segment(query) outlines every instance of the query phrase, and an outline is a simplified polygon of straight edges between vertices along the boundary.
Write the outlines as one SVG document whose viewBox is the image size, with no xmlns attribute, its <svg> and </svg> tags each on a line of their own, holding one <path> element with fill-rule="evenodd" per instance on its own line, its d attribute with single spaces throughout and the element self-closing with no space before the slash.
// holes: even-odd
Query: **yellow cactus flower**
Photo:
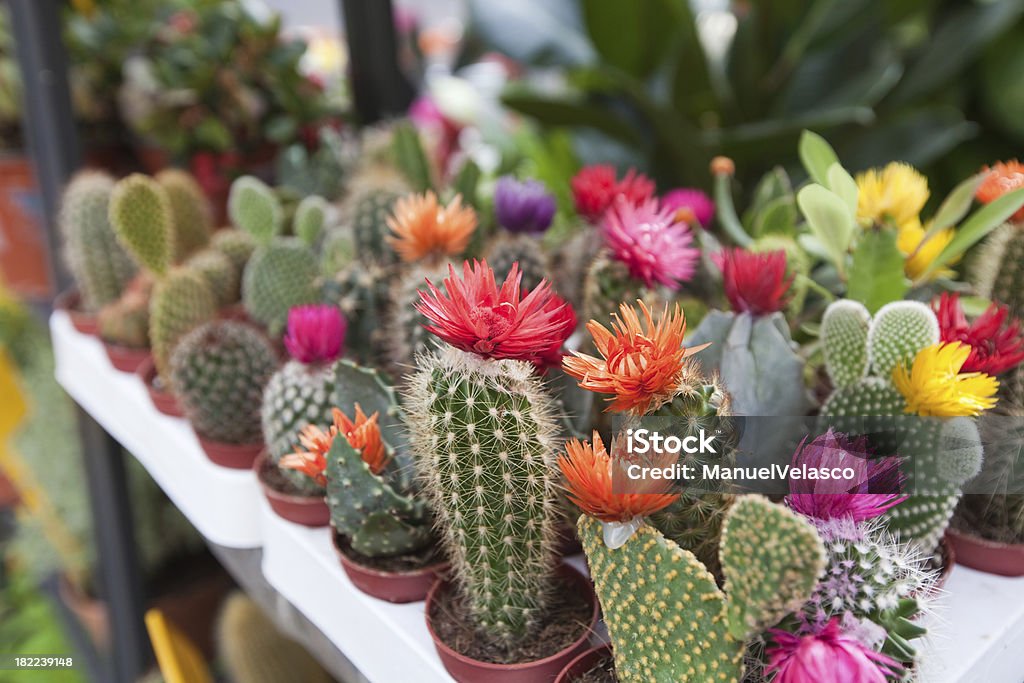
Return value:
<svg viewBox="0 0 1024 683">
<path fill-rule="evenodd" d="M 971 346 L 958 342 L 933 344 L 919 351 L 909 368 L 902 362 L 892 371 L 892 380 L 907 402 L 906 413 L 924 416 L 954 417 L 959 416 L 975 416 L 995 405 L 999 382 L 992 376 L 978 372 L 960 373 L 971 352 Z"/>
<path fill-rule="evenodd" d="M 882 169 L 872 169 L 857 175 L 858 199 L 857 216 L 860 220 L 882 223 L 890 219 L 898 228 L 917 219 L 929 197 L 928 180 L 910 165 L 900 162 L 892 162 Z"/>
<path fill-rule="evenodd" d="M 904 266 L 905 274 L 913 280 L 918 280 L 946 246 L 954 239 L 955 231 L 951 228 L 946 228 L 931 236 L 922 244 L 927 231 L 916 218 L 899 227 L 897 239 L 897 246 L 906 258 Z M 942 268 L 930 274 L 928 279 L 953 275 L 953 270 L 946 268 Z"/>
</svg>

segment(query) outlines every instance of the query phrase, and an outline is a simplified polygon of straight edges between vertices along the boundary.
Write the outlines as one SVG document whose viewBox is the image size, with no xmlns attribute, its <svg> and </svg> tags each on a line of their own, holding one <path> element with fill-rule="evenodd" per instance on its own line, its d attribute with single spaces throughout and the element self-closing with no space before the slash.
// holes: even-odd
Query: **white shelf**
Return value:
<svg viewBox="0 0 1024 683">
<path fill-rule="evenodd" d="M 156 481 L 202 534 L 215 543 L 230 547 L 263 547 L 263 571 L 268 582 L 312 622 L 374 683 L 451 682 L 433 647 L 424 622 L 423 603 L 395 605 L 364 595 L 350 583 L 335 555 L 327 528 L 311 529 L 285 521 L 273 514 L 264 500 L 255 477 L 248 471 L 229 470 L 212 464 L 203 454 L 193 433 L 184 421 L 156 412 L 140 380 L 111 367 L 99 342 L 74 330 L 64 312 L 56 312 L 50 320 L 57 363 L 57 378 L 68 393 L 147 468 Z M 1024 679 L 1024 578 L 998 577 L 955 566 L 933 618 L 921 678 L 925 683 L 1022 683 Z"/>
</svg>

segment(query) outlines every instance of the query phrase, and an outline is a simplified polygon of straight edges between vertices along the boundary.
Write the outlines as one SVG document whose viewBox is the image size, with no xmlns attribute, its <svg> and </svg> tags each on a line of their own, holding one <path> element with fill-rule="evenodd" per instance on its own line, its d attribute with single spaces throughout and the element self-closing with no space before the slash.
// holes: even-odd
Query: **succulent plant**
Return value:
<svg viewBox="0 0 1024 683">
<path fill-rule="evenodd" d="M 969 277 L 979 296 L 989 299 L 997 299 L 1009 306 L 1016 317 L 1024 316 L 1024 279 L 1021 266 L 1024 261 L 1024 223 L 1007 223 L 994 231 L 979 248 L 969 271 Z"/>
<path fill-rule="evenodd" d="M 109 205 L 114 186 L 114 179 L 105 173 L 93 171 L 83 171 L 74 176 L 63 193 L 59 221 L 64 243 L 64 257 L 69 269 L 77 283 L 85 310 L 96 311 L 117 299 L 135 273 L 136 267 L 130 256 L 118 242 L 108 216 Z"/>
<path fill-rule="evenodd" d="M 540 238 L 527 234 L 501 232 L 494 237 L 487 246 L 484 257 L 496 272 L 506 273 L 510 270 L 513 263 L 518 263 L 523 276 L 521 285 L 524 290 L 532 290 L 543 280 L 550 280 L 547 257 L 542 248 Z"/>
<path fill-rule="evenodd" d="M 465 600 L 481 634 L 509 646 L 529 637 L 554 590 L 555 482 L 551 467 L 557 428 L 551 400 L 530 362 L 487 359 L 447 346 L 434 355 L 420 357 L 418 370 L 410 379 L 405 407 L 411 444 L 454 571 L 458 591 Z"/>
<path fill-rule="evenodd" d="M 821 321 L 821 336 L 827 372 L 836 388 L 848 386 L 865 376 L 868 370 L 867 337 L 871 316 L 867 309 L 860 302 L 849 300 L 842 300 L 827 308 Z"/>
<path fill-rule="evenodd" d="M 606 545 L 601 521 L 582 515 L 577 525 L 612 641 L 617 677 L 623 681 L 673 680 L 696 683 L 711 680 L 742 681 L 747 640 L 801 608 L 811 595 L 817 580 L 825 565 L 825 551 L 815 530 L 805 519 L 757 495 L 739 498 L 726 515 L 721 542 L 720 558 L 725 578 L 724 589 L 717 587 L 714 576 L 688 551 L 682 549 L 652 526 L 641 526 L 622 546 L 612 549 Z"/>
<path fill-rule="evenodd" d="M 142 349 L 149 347 L 149 311 L 152 282 L 146 275 L 140 274 L 130 283 L 120 298 L 100 309 L 97 318 L 100 337 L 108 343 L 131 348 Z"/>
<path fill-rule="evenodd" d="M 213 227 L 212 212 L 209 201 L 196 181 L 190 174 L 179 169 L 164 169 L 153 177 L 163 188 L 169 200 L 174 223 L 174 250 L 172 261 L 176 263 L 181 262 L 208 244 Z"/>
<path fill-rule="evenodd" d="M 240 295 L 240 272 L 235 266 L 230 257 L 220 251 L 213 248 L 205 248 L 196 252 L 189 257 L 184 266 L 199 275 L 206 283 L 219 309 L 238 302 Z"/>
<path fill-rule="evenodd" d="M 324 305 L 296 308 L 290 313 L 285 343 L 291 357 L 270 379 L 264 390 L 261 411 L 261 424 L 270 460 L 278 464 L 282 457 L 294 451 L 299 443 L 300 432 L 308 425 L 320 426 L 330 424 L 335 403 L 333 394 L 336 384 L 336 372 L 335 361 L 342 355 L 345 336 L 345 321 L 337 307 Z M 282 473 L 302 494 L 313 495 L 322 494 L 323 490 L 316 482 L 298 472 L 282 469 Z"/>
<path fill-rule="evenodd" d="M 211 248 L 224 254 L 233 264 L 240 276 L 256 247 L 254 240 L 246 231 L 235 229 L 222 229 L 216 231 L 212 236 L 210 244 Z"/>
<path fill-rule="evenodd" d="M 160 377 L 166 378 L 171 354 L 176 344 L 189 332 L 203 323 L 213 319 L 217 313 L 216 301 L 204 279 L 192 270 L 178 268 L 171 271 L 155 285 L 150 302 L 149 331 L 154 363 Z"/>
<path fill-rule="evenodd" d="M 437 267 L 414 265 L 402 274 L 391 286 L 390 299 L 384 327 L 388 365 L 393 376 L 401 377 L 413 369 L 415 358 L 420 354 L 432 351 L 436 346 L 435 338 L 423 327 L 430 322 L 414 307 L 420 300 L 420 292 L 427 292 L 427 281 L 440 288 L 444 279 L 449 273 L 447 263 Z"/>
<path fill-rule="evenodd" d="M 939 341 L 939 327 L 934 313 L 923 303 L 911 301 L 897 301 L 885 305 L 874 314 L 868 333 L 867 344 L 868 360 L 873 374 L 883 377 L 890 377 L 893 369 L 899 364 L 910 362 L 918 351 Z"/>
<path fill-rule="evenodd" d="M 263 389 L 277 366 L 277 356 L 272 345 L 260 331 L 247 324 L 230 321 L 215 321 L 204 324 L 185 335 L 176 346 L 170 360 L 171 383 L 193 428 L 202 436 L 216 441 L 237 444 L 258 442 L 262 440 L 260 408 Z"/>
</svg>

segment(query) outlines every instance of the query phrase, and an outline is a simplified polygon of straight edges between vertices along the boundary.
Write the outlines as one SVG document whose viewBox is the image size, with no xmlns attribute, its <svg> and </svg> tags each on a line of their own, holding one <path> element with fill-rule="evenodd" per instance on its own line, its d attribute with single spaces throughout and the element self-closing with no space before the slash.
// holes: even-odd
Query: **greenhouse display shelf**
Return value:
<svg viewBox="0 0 1024 683">
<path fill-rule="evenodd" d="M 267 506 L 253 476 L 247 471 L 226 470 L 207 461 L 186 422 L 161 415 L 153 408 L 139 379 L 112 369 L 98 340 L 74 331 L 65 313 L 57 312 L 51 319 L 58 380 L 77 402 L 139 459 L 178 507 L 209 540 L 228 547 L 263 547 L 262 570 L 269 584 L 315 625 L 369 680 L 378 683 L 411 680 L 430 682 L 452 680 L 443 669 L 425 627 L 422 602 L 396 606 L 360 593 L 347 578 L 333 551 L 328 528 L 310 529 L 280 519 Z M 1024 665 L 1024 578 L 997 577 L 958 566 L 952 572 L 934 618 L 921 679 L 933 683 L 1020 683 Z"/>
<path fill-rule="evenodd" d="M 203 453 L 193 432 L 185 420 L 162 415 L 153 407 L 143 383 L 134 375 L 118 371 L 111 365 L 99 340 L 75 331 L 66 312 L 55 312 L 50 320 L 56 364 L 56 378 L 70 396 L 112 436 L 138 459 L 173 502 L 204 536 L 216 544 L 231 548 L 250 548 L 262 545 L 257 502 L 261 494 L 255 475 L 250 470 L 233 470 L 214 465 Z"/>
</svg>

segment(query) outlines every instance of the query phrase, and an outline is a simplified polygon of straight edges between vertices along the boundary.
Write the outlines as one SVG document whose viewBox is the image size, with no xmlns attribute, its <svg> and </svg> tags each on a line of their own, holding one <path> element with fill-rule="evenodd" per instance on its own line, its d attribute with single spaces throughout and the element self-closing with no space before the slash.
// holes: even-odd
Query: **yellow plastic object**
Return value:
<svg viewBox="0 0 1024 683">
<path fill-rule="evenodd" d="M 145 615 L 145 622 L 161 673 L 167 683 L 213 683 L 213 677 L 205 659 L 197 647 L 157 609 L 149 609 Z"/>
<path fill-rule="evenodd" d="M 0 403 L 0 456 L 5 452 L 10 438 L 26 414 L 27 410 L 26 403 L 17 380 L 16 368 L 5 351 L 0 349 Z"/>
</svg>

